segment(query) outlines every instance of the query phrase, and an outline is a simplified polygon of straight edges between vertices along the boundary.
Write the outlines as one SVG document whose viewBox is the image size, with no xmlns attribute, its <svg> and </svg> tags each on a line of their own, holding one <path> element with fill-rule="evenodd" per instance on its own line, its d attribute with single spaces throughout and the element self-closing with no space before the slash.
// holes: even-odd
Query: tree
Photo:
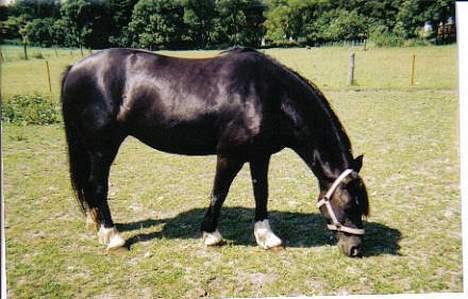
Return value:
<svg viewBox="0 0 468 299">
<path fill-rule="evenodd" d="M 30 22 L 30 26 L 28 34 L 28 38 L 31 43 L 37 45 L 45 47 L 49 47 L 55 45 L 53 27 L 55 22 L 53 18 L 45 18 L 43 19 L 35 19 Z"/>
<path fill-rule="evenodd" d="M 324 35 L 331 17 L 329 0 L 276 0 L 270 2 L 270 9 L 267 13 L 267 20 L 265 25 L 267 30 L 267 39 L 271 41 L 275 44 L 283 44 L 291 42 L 303 44 L 304 43 L 313 43 L 324 40 Z"/>
<path fill-rule="evenodd" d="M 431 22 L 435 33 L 436 33 L 440 22 L 445 23 L 449 16 L 455 17 L 455 2 L 450 0 L 436 0 L 432 1 L 418 0 L 404 0 L 396 18 L 397 25 L 396 26 L 395 31 L 405 38 L 410 38 L 417 37 L 419 29 L 424 25 L 424 22 L 429 21 Z"/>
<path fill-rule="evenodd" d="M 246 17 L 246 26 L 243 28 L 242 33 L 240 38 L 242 43 L 247 46 L 257 47 L 261 45 L 261 42 L 265 34 L 265 30 L 264 23 L 266 19 L 264 13 L 268 7 L 262 1 L 258 0 L 250 1 L 249 0 L 249 4 L 245 7 L 244 13 Z"/>
<path fill-rule="evenodd" d="M 92 4 L 84 0 L 67 0 L 61 8 L 61 13 L 63 22 L 68 31 L 65 37 L 65 41 L 67 45 L 72 46 L 78 46 L 83 56 L 82 48 L 83 48 L 85 39 L 91 32 L 92 19 L 90 19 L 89 12 L 90 6 Z"/>
<path fill-rule="evenodd" d="M 110 16 L 103 1 L 79 0 L 69 0 L 64 2 L 61 8 L 61 12 L 63 23 L 67 29 L 65 40 L 66 45 L 79 47 L 82 53 L 83 46 L 88 46 L 92 48 L 103 48 L 108 47 L 109 43 L 108 40 L 111 24 Z"/>
<path fill-rule="evenodd" d="M 202 48 L 206 48 L 211 41 L 211 37 L 214 27 L 217 14 L 215 0 L 184 0 L 183 4 L 184 8 L 184 21 L 188 28 L 188 37 L 197 47 Z"/>
<path fill-rule="evenodd" d="M 358 14 L 356 10 L 351 11 L 343 10 L 338 10 L 335 17 L 329 25 L 328 29 L 324 32 L 324 36 L 331 40 L 350 40 L 361 39 L 367 36 L 367 31 L 366 18 Z"/>
<path fill-rule="evenodd" d="M 240 45 L 253 46 L 259 46 L 264 30 L 263 25 L 264 18 L 263 13 L 266 7 L 262 2 L 253 0 L 216 0 L 216 8 L 218 16 L 215 28 L 214 35 L 218 44 Z"/>
<path fill-rule="evenodd" d="M 154 50 L 154 49 L 165 48 L 171 49 L 183 46 L 183 36 L 185 31 L 184 16 L 184 9 L 180 2 L 168 0 L 140 0 L 135 6 L 132 16 L 132 20 L 129 25 L 129 29 L 133 37 L 133 45 Z"/>
<path fill-rule="evenodd" d="M 13 4 L 9 6 L 9 15 L 14 16 L 18 16 L 23 15 L 26 19 L 30 20 L 35 19 L 50 18 L 48 17 L 57 18 L 61 15 L 60 14 L 61 0 L 16 0 Z"/>
<path fill-rule="evenodd" d="M 109 43 L 114 46 L 126 47 L 131 46 L 131 37 L 129 33 L 128 25 L 131 20 L 134 7 L 139 0 L 107 0 L 107 5 L 111 16 L 112 24 L 110 31 L 109 38 Z"/>
</svg>

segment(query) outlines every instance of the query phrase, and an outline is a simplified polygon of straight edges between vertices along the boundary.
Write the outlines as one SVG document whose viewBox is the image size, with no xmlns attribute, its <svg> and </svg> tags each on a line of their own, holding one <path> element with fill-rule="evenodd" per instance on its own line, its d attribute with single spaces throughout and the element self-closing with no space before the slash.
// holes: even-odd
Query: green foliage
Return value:
<svg viewBox="0 0 468 299">
<path fill-rule="evenodd" d="M 66 0 L 18 0 L 5 11 L 9 18 L 2 17 L 0 23 L 1 42 L 21 39 L 24 45 L 83 47 L 99 49 L 113 46 L 158 49 L 225 47 L 239 45 L 258 47 L 264 39 L 268 46 L 292 46 L 321 45 L 339 41 L 367 39 L 370 35 L 377 39 L 375 44 L 384 45 L 388 44 L 397 45 L 402 43 L 398 39 L 424 38 L 437 43 L 438 25 L 447 21 L 448 17 L 455 16 L 454 0 L 439 0 L 435 1 L 419 0 Z M 421 30 L 426 21 L 432 22 L 433 30 L 430 34 Z M 453 36 L 444 35 L 445 42 L 450 42 Z"/>
<path fill-rule="evenodd" d="M 110 29 L 109 38 L 109 43 L 114 46 L 127 47 L 131 46 L 132 40 L 129 32 L 128 25 L 131 20 L 133 9 L 138 0 L 107 0 L 107 8 L 111 15 L 111 19 L 112 25 Z"/>
<path fill-rule="evenodd" d="M 404 41 L 404 39 L 400 36 L 392 32 L 383 30 L 376 30 L 372 32 L 371 31 L 370 38 L 374 43 L 376 47 L 399 47 L 403 45 Z"/>
<path fill-rule="evenodd" d="M 71 1 L 66 1 L 61 9 L 62 18 L 64 27 L 67 28 L 68 32 L 66 36 L 66 44 L 70 46 L 75 46 L 82 47 L 85 39 L 91 32 L 92 21 L 89 16 L 88 11 L 90 4 L 84 0 L 73 0 Z"/>
<path fill-rule="evenodd" d="M 216 0 L 186 0 L 183 2 L 184 8 L 184 21 L 187 26 L 189 39 L 193 41 L 194 45 L 199 48 L 206 48 L 212 40 L 213 31 L 217 15 L 216 6 Z"/>
<path fill-rule="evenodd" d="M 218 16 L 215 32 L 216 38 L 219 44 L 226 44 L 230 46 L 237 45 L 259 46 L 263 30 L 262 24 L 264 20 L 262 14 L 265 8 L 261 2 L 249 0 L 218 0 L 216 3 L 216 8 Z"/>
<path fill-rule="evenodd" d="M 28 38 L 29 42 L 35 45 L 45 47 L 51 47 L 54 43 L 54 36 L 55 32 L 54 31 L 55 27 L 54 26 L 55 20 L 52 18 L 46 18 L 42 19 L 34 19 L 29 23 Z"/>
<path fill-rule="evenodd" d="M 19 31 L 25 24 L 26 22 L 24 16 L 10 16 L 7 20 L 0 22 L 0 41 L 3 41 L 5 39 L 17 39 L 21 38 Z"/>
<path fill-rule="evenodd" d="M 43 125 L 57 123 L 60 119 L 58 108 L 56 104 L 38 94 L 32 95 L 16 95 L 3 102 L 2 107 L 2 121 L 9 123 L 24 125 Z"/>
<path fill-rule="evenodd" d="M 334 3 L 324 0 L 308 0 L 304 1 L 296 0 L 290 0 L 288 1 L 271 1 L 270 5 L 270 9 L 267 13 L 267 19 L 265 23 L 267 30 L 267 39 L 272 43 L 277 45 L 292 44 L 304 45 L 307 44 L 314 44 L 332 40 L 355 39 L 364 37 L 367 31 L 366 20 L 355 10 L 349 11 L 336 7 L 332 7 Z"/>
<path fill-rule="evenodd" d="M 341 10 L 336 11 L 336 16 L 331 22 L 328 29 L 324 32 L 324 36 L 329 40 L 347 40 L 362 39 L 366 37 L 367 27 L 366 23 L 366 19 L 362 16 L 358 14 L 356 10 L 351 11 Z"/>
<path fill-rule="evenodd" d="M 184 21 L 184 11 L 183 7 L 179 1 L 165 0 L 140 0 L 135 6 L 129 28 L 131 32 L 135 46 L 152 49 L 167 48 L 173 48 L 181 45 L 185 28 Z"/>
<path fill-rule="evenodd" d="M 400 8 L 396 19 L 398 26 L 397 31 L 405 38 L 413 38 L 418 36 L 419 27 L 422 27 L 425 21 L 430 21 L 434 27 L 434 31 L 436 31 L 440 22 L 445 22 L 449 16 L 455 16 L 455 1 L 449 0 L 425 1 L 427 0 L 404 0 Z"/>
</svg>

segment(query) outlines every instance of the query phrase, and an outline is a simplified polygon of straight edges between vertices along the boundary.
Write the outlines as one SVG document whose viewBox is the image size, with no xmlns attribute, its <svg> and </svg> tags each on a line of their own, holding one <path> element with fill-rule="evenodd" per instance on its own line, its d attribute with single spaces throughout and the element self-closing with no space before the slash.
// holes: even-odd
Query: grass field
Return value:
<svg viewBox="0 0 468 299">
<path fill-rule="evenodd" d="M 374 49 L 357 52 L 357 79 L 359 86 L 349 88 L 345 86 L 347 57 L 351 49 L 339 48 L 272 50 L 266 52 L 319 83 L 346 128 L 356 154 L 365 153 L 363 173 L 370 194 L 371 212 L 364 242 L 364 258 L 358 259 L 346 258 L 340 253 L 313 203 L 318 192 L 315 177 L 293 152 L 286 150 L 273 157 L 270 172 L 270 208 L 272 227 L 287 245 L 285 250 L 265 251 L 255 246 L 253 235 L 253 195 L 247 166 L 238 174 L 221 214 L 220 230 L 228 243 L 221 248 L 205 248 L 201 245 L 199 227 L 207 204 L 214 172 L 215 157 L 184 157 L 157 152 L 130 138 L 125 142 L 112 169 L 109 201 L 116 222 L 130 245 L 130 251 L 110 254 L 98 243 L 95 234 L 87 231 L 69 187 L 62 125 L 25 127 L 9 125 L 3 126 L 4 197 L 6 206 L 7 264 L 9 294 L 11 298 L 45 297 L 50 298 L 87 297 L 102 298 L 185 298 L 208 297 L 406 293 L 462 291 L 461 209 L 459 184 L 458 131 L 458 102 L 456 90 L 456 47 L 408 48 L 406 49 Z M 48 92 L 41 75 L 44 60 L 36 59 L 29 61 L 13 61 L 2 64 L 2 91 L 6 97 L 15 93 Z M 51 60 L 54 77 L 54 93 L 58 93 L 58 80 L 61 69 L 73 59 L 66 57 Z M 412 53 L 417 54 L 417 86 L 410 88 L 408 75 Z M 178 52 L 170 54 L 202 57 L 216 52 Z"/>
</svg>

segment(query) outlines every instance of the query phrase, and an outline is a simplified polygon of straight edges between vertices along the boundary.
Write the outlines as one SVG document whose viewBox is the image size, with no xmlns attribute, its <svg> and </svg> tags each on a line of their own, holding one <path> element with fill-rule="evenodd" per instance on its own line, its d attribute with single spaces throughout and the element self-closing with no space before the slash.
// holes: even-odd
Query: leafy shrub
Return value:
<svg viewBox="0 0 468 299">
<path fill-rule="evenodd" d="M 378 33 L 376 32 L 372 34 L 371 33 L 370 38 L 374 43 L 376 47 L 400 47 L 404 44 L 404 39 L 396 34 L 389 32 Z"/>
<path fill-rule="evenodd" d="M 44 125 L 56 123 L 60 121 L 58 105 L 38 94 L 32 95 L 16 95 L 7 100 L 2 103 L 2 120 L 5 122 L 23 125 L 28 125 L 32 124 L 39 125 Z"/>
</svg>

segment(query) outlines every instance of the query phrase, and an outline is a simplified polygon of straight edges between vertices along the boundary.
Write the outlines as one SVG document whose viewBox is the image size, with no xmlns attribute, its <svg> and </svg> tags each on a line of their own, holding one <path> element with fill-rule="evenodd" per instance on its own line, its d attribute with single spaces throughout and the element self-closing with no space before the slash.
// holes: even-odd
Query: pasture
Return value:
<svg viewBox="0 0 468 299">
<path fill-rule="evenodd" d="M 201 245 L 199 226 L 209 201 L 216 157 L 185 157 L 157 152 L 131 138 L 125 141 L 112 168 L 109 201 L 114 219 L 130 247 L 128 252 L 107 253 L 97 241 L 96 233 L 86 230 L 84 220 L 72 195 L 68 177 L 63 129 L 61 125 L 39 126 L 3 125 L 3 186 L 6 215 L 7 272 L 10 298 L 48 297 L 109 298 L 139 297 L 146 298 L 246 297 L 272 296 L 441 292 L 462 292 L 461 204 L 459 187 L 458 112 L 456 61 L 456 46 L 440 47 L 360 50 L 347 48 L 271 49 L 266 52 L 315 82 L 324 92 L 349 134 L 355 154 L 365 153 L 362 175 L 369 190 L 371 212 L 366 229 L 362 259 L 351 259 L 341 255 L 315 205 L 318 189 L 315 177 L 292 151 L 285 150 L 272 157 L 270 169 L 270 217 L 273 230 L 287 243 L 284 250 L 266 251 L 256 246 L 253 234 L 254 204 L 248 165 L 237 176 L 221 212 L 219 229 L 227 242 L 223 247 L 205 248 Z M 49 93 L 43 59 L 16 60 L 2 64 L 2 97 L 7 100 L 13 94 Z M 53 82 L 51 99 L 58 100 L 60 74 L 65 66 L 82 57 L 77 52 L 71 55 L 45 56 L 49 61 Z M 348 54 L 356 51 L 356 86 L 346 86 Z M 167 54 L 195 57 L 214 56 L 217 51 L 181 51 Z M 416 86 L 408 86 L 412 53 L 416 54 Z"/>
</svg>

